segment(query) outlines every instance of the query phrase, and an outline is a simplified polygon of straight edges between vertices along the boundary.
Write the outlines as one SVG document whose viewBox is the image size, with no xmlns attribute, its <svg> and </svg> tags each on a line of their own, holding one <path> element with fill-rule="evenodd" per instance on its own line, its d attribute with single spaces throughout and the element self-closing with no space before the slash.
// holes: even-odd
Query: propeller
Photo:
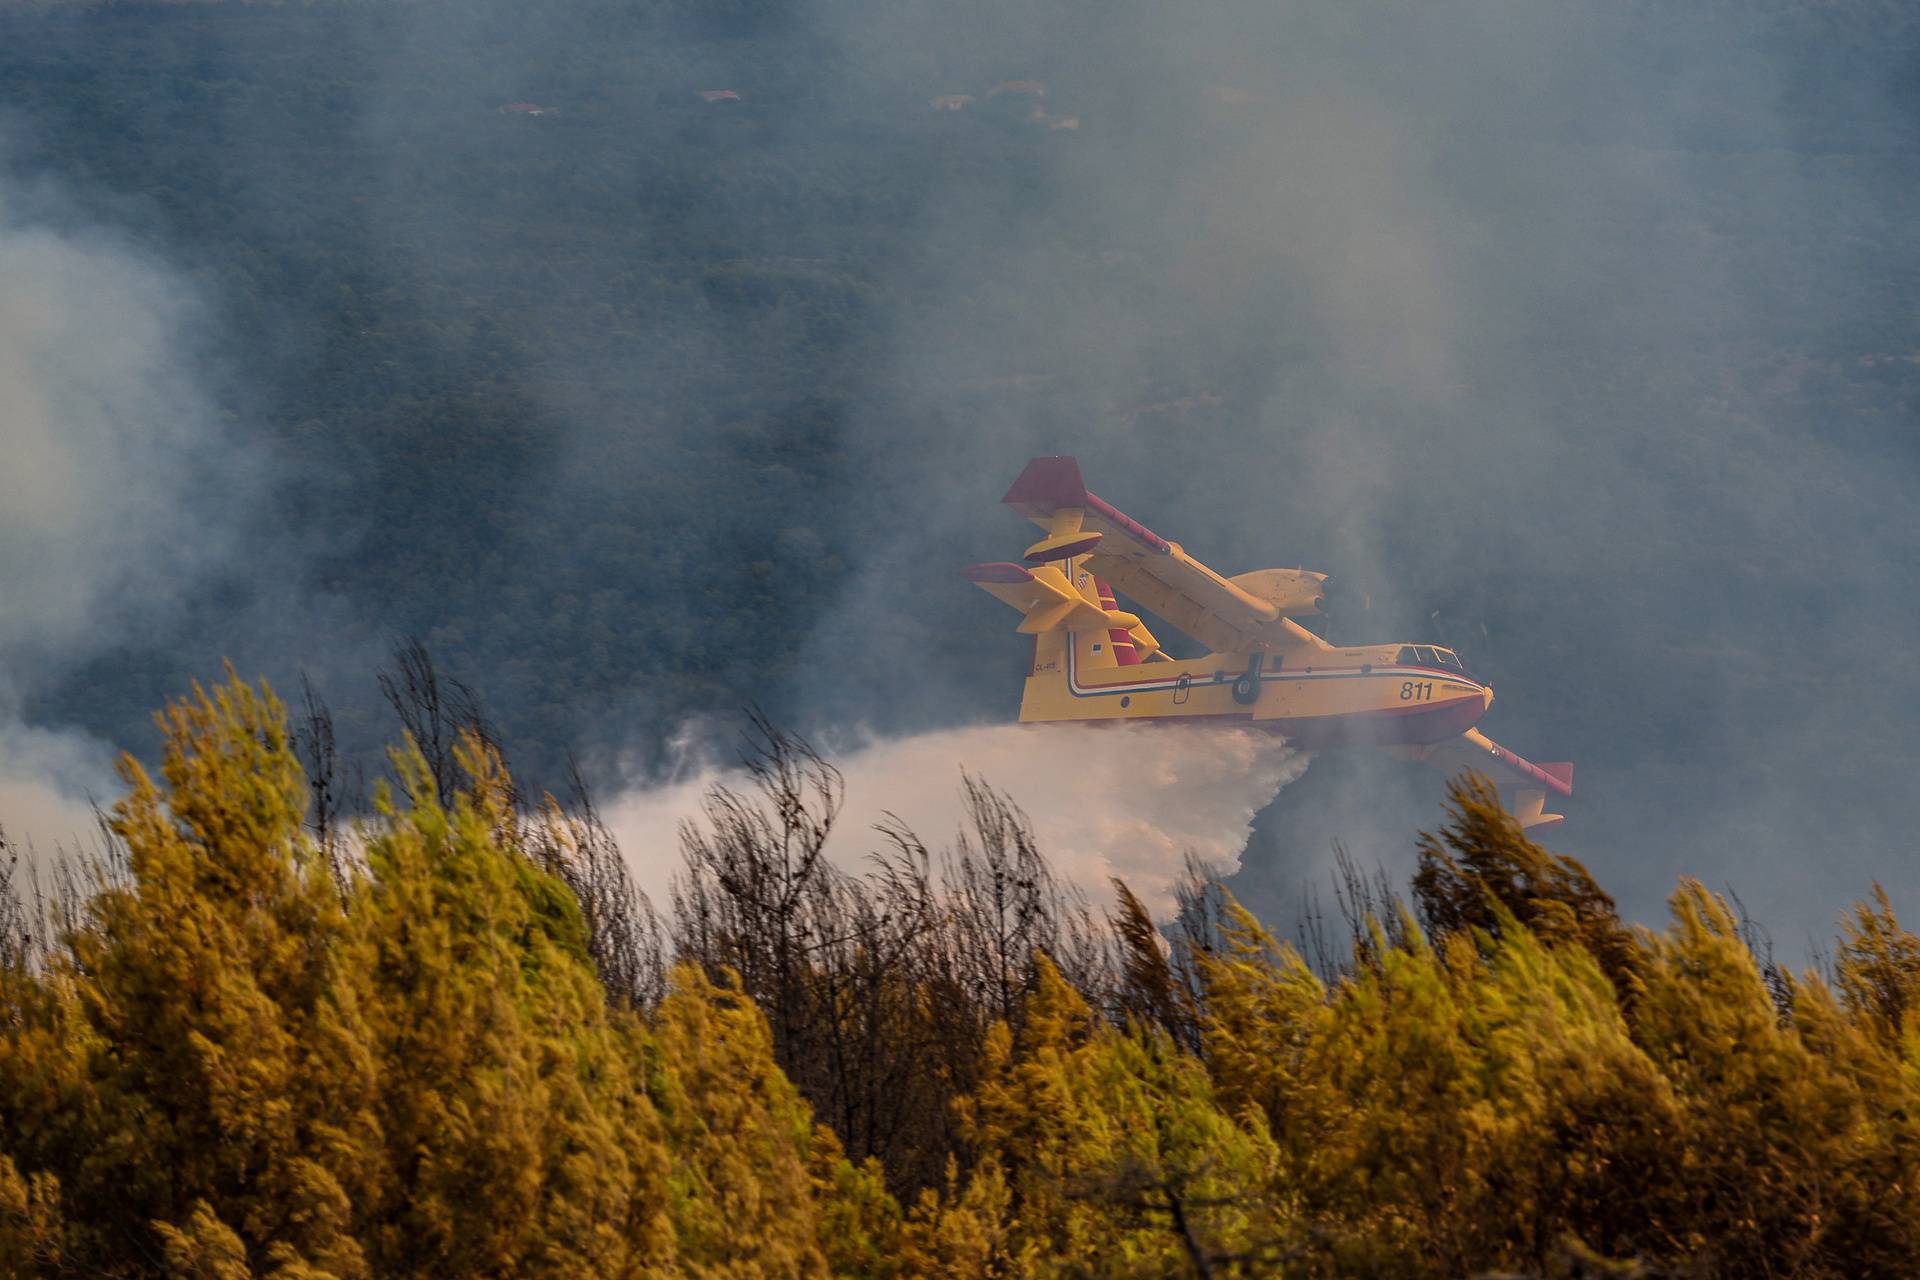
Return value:
<svg viewBox="0 0 1920 1280">
<path fill-rule="evenodd" d="M 1323 603 L 1318 617 L 1322 624 L 1317 632 L 1325 640 L 1336 625 L 1344 630 L 1350 625 L 1364 618 L 1371 610 L 1372 590 L 1363 582 L 1356 582 L 1346 577 L 1330 575 L 1322 585 Z"/>
</svg>

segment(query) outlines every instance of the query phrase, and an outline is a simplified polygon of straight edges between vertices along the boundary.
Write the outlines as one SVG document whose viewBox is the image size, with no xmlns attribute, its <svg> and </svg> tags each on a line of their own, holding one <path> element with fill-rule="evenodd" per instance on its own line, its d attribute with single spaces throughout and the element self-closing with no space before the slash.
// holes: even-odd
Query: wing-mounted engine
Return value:
<svg viewBox="0 0 1920 1280">
<path fill-rule="evenodd" d="M 1300 569 L 1267 569 L 1240 574 L 1226 580 L 1249 595 L 1272 606 L 1279 617 L 1302 617 L 1320 614 L 1326 606 L 1326 574 Z"/>
</svg>

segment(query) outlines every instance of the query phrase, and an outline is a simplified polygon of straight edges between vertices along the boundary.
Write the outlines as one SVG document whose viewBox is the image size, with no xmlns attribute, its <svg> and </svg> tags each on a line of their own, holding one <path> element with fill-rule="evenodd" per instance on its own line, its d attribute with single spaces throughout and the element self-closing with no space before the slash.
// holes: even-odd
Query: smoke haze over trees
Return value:
<svg viewBox="0 0 1920 1280">
<path fill-rule="evenodd" d="M 1917 438 L 1916 19 L 1899 4 L 1511 4 L 886 5 L 843 0 L 809 5 L 10 6 L 0 11 L 0 404 L 5 404 L 0 795 L 81 812 L 114 748 L 157 749 L 146 710 L 226 655 L 292 689 L 303 671 L 333 706 L 340 750 L 375 770 L 387 711 L 368 673 L 411 634 L 481 693 L 529 779 L 557 784 L 574 749 L 598 781 L 657 754 L 686 719 L 758 703 L 789 724 L 905 732 L 1008 717 L 1022 650 L 951 567 L 1003 554 L 1024 536 L 995 500 L 1029 454 L 1078 452 L 1094 488 L 1227 571 L 1300 562 L 1370 592 L 1376 607 L 1339 636 L 1454 643 L 1502 695 L 1486 728 L 1531 756 L 1577 760 L 1581 794 L 1560 842 L 1595 864 L 1631 919 L 1658 920 L 1677 873 L 1732 885 L 1788 948 L 1829 936 L 1835 916 L 1875 876 L 1897 884 L 1912 845 L 1904 782 L 1913 772 Z M 1269 810 L 1238 887 L 1281 913 L 1336 839 L 1403 872 L 1437 792 L 1399 767 L 1323 757 Z"/>
</svg>

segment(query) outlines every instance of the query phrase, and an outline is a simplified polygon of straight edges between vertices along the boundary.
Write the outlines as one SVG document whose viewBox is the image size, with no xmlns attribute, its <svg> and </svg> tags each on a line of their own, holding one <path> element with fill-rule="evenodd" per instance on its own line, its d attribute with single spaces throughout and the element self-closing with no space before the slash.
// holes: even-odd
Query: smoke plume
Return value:
<svg viewBox="0 0 1920 1280">
<path fill-rule="evenodd" d="M 224 451 L 222 421 L 199 382 L 206 318 L 193 286 L 125 234 L 88 218 L 49 180 L 22 177 L 12 155 L 0 146 L 0 423 L 0 585 L 7 595 L 0 610 L 0 818 L 12 840 L 41 848 L 72 843 L 92 826 L 91 802 L 114 796 L 113 747 L 76 729 L 33 722 L 32 707 L 47 685 L 86 661 L 111 652 L 139 627 L 167 620 L 191 586 L 230 553 L 233 523 L 250 511 L 255 489 Z"/>
</svg>

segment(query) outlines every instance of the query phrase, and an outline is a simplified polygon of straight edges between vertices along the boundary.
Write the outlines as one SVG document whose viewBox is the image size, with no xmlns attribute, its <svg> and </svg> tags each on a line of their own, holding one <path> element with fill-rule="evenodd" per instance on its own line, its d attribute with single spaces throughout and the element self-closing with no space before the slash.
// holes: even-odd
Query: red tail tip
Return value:
<svg viewBox="0 0 1920 1280">
<path fill-rule="evenodd" d="M 1086 505 L 1087 492 L 1075 458 L 1068 456 L 1051 456 L 1031 459 L 1002 499 L 1005 505 L 1035 505 L 1050 510 L 1057 507 Z"/>
</svg>

